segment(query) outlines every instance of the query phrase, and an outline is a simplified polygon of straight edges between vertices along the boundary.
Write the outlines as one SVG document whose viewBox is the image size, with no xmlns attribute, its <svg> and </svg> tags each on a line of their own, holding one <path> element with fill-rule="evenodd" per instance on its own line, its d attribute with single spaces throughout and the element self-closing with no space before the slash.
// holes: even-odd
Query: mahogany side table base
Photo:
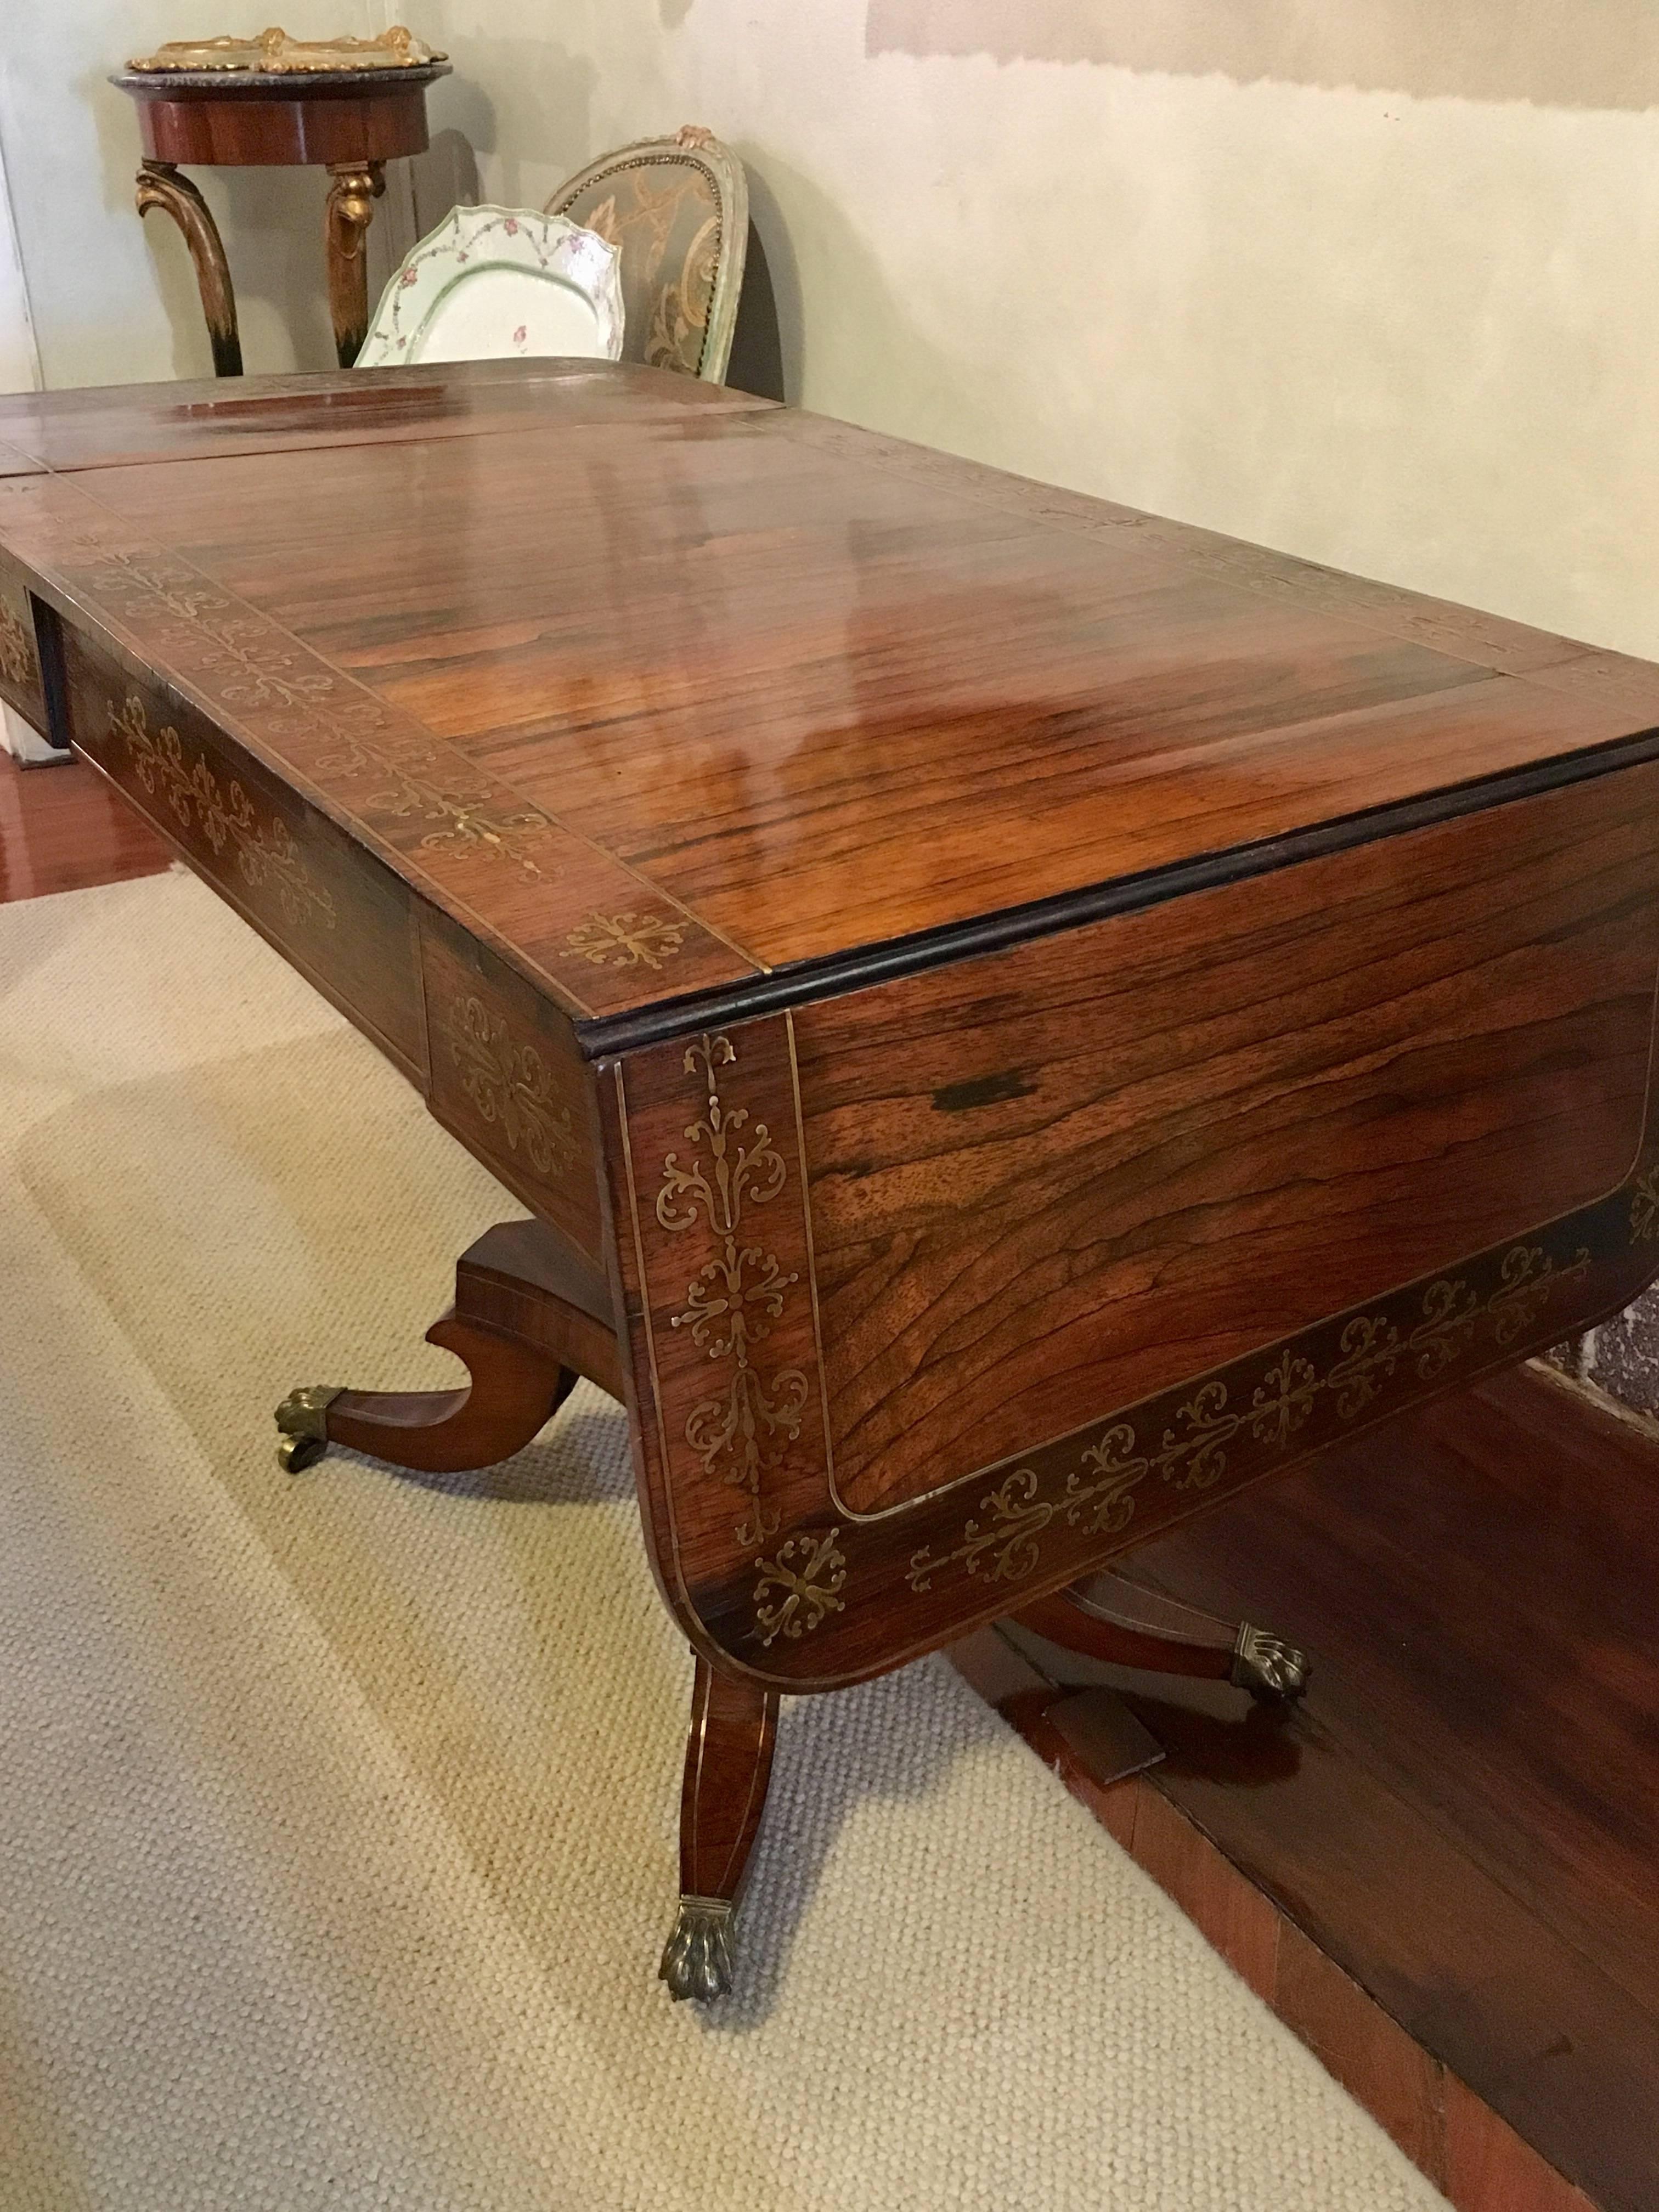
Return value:
<svg viewBox="0 0 1659 2212">
<path fill-rule="evenodd" d="M 341 367 L 351 367 L 363 343 L 368 324 L 365 237 L 384 185 L 385 162 L 424 151 L 429 142 L 424 97 L 429 83 L 451 72 L 448 61 L 435 58 L 420 64 L 303 70 L 125 70 L 110 81 L 136 100 L 143 161 L 138 177 L 138 209 L 165 205 L 183 230 L 194 259 L 218 375 L 240 374 L 242 365 L 229 273 L 219 234 L 196 186 L 178 174 L 178 165 L 325 167 L 330 178 L 325 225 L 327 285 L 337 355 Z"/>
<path fill-rule="evenodd" d="M 1228 1623 L 1145 1588 L 1113 1571 L 1103 1571 L 1019 1608 L 1012 1620 L 1060 1647 L 1109 1664 L 1230 1681 L 1261 1703 L 1287 1703 L 1303 1696 L 1310 1672 L 1307 1656 L 1281 1637 L 1247 1622 Z"/>
<path fill-rule="evenodd" d="M 169 161 L 146 159 L 140 165 L 136 179 L 136 203 L 141 219 L 153 207 L 161 207 L 171 215 L 184 236 L 193 263 L 211 346 L 216 375 L 241 375 L 243 368 L 236 308 L 227 258 L 213 216 L 197 185 Z"/>
<path fill-rule="evenodd" d="M 457 1354 L 470 1370 L 471 1382 L 462 1389 L 416 1393 L 356 1391 L 333 1386 L 307 1386 L 291 1392 L 276 1409 L 280 1464 L 293 1473 L 316 1462 L 331 1442 L 412 1471 L 450 1473 L 488 1467 L 510 1456 L 533 1438 L 584 1375 L 618 1398 L 623 1388 L 613 1322 L 593 1310 L 605 1294 L 583 1278 L 562 1247 L 537 1222 L 511 1222 L 488 1230 L 457 1261 L 455 1305 L 427 1332 L 427 1340 Z"/>
<path fill-rule="evenodd" d="M 385 191 L 384 161 L 373 160 L 329 164 L 330 183 L 325 220 L 326 264 L 331 314 L 338 361 L 343 368 L 352 367 L 367 336 L 368 317 L 365 246 L 375 202 Z"/>
<path fill-rule="evenodd" d="M 732 1977 L 732 1935 L 736 1911 L 763 1812 L 773 1759 L 780 1695 L 746 1680 L 719 1673 L 697 1658 L 681 1802 L 681 1895 L 678 1914 L 658 1971 L 672 1999 L 709 2002 L 729 1991 Z"/>
</svg>

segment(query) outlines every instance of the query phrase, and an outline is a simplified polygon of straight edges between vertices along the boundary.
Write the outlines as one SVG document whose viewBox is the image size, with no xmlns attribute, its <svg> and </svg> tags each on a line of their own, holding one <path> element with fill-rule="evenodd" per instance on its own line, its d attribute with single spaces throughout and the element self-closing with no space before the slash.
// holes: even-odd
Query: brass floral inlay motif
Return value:
<svg viewBox="0 0 1659 2212">
<path fill-rule="evenodd" d="M 702 1072 L 707 1095 L 705 1109 L 684 1132 L 696 1150 L 687 1165 L 672 1152 L 665 1158 L 655 1212 L 663 1229 L 678 1233 L 704 1220 L 720 1248 L 688 1283 L 684 1306 L 672 1319 L 714 1364 L 729 1370 L 724 1387 L 694 1407 L 685 1424 L 684 1437 L 708 1474 L 745 1492 L 750 1503 L 735 1533 L 744 1549 L 756 1549 L 779 1527 L 779 1515 L 763 1496 L 763 1480 L 782 1442 L 798 1441 L 808 1395 L 807 1377 L 799 1368 L 763 1375 L 754 1356 L 782 1315 L 798 1275 L 784 1272 L 775 1255 L 741 1238 L 747 1209 L 769 1202 L 784 1188 L 787 1170 L 764 1122 L 751 1123 L 747 1108 L 725 1103 L 718 1072 L 735 1065 L 737 1054 L 726 1035 L 705 1035 L 684 1054 L 686 1073 Z"/>
<path fill-rule="evenodd" d="M 0 599 L 0 675 L 15 685 L 33 684 L 37 679 L 34 641 L 20 617 L 9 602 Z"/>
<path fill-rule="evenodd" d="M 1571 1264 L 1559 1269 L 1540 1246 L 1517 1245 L 1503 1258 L 1496 1286 L 1483 1296 L 1461 1278 L 1441 1278 L 1423 1293 L 1420 1319 L 1408 1328 L 1382 1315 L 1356 1316 L 1342 1330 L 1336 1358 L 1324 1372 L 1288 1346 L 1279 1352 L 1245 1403 L 1234 1401 L 1227 1384 L 1214 1376 L 1196 1387 L 1154 1447 L 1130 1420 L 1120 1420 L 1085 1451 L 1059 1495 L 1045 1495 L 1036 1469 L 1018 1468 L 983 1498 L 952 1549 L 939 1556 L 926 1547 L 913 1553 L 908 1579 L 918 1593 L 930 1589 L 933 1576 L 952 1565 L 990 1582 L 1023 1580 L 1041 1563 L 1041 1537 L 1058 1520 L 1090 1534 L 1119 1532 L 1133 1517 L 1135 1486 L 1151 1474 L 1179 1490 L 1208 1490 L 1227 1473 L 1230 1449 L 1242 1438 L 1268 1449 L 1283 1449 L 1306 1424 L 1321 1396 L 1328 1396 L 1340 1421 L 1352 1421 L 1406 1366 L 1424 1383 L 1442 1376 L 1472 1343 L 1477 1326 L 1486 1321 L 1500 1346 L 1514 1342 L 1534 1324 L 1553 1291 L 1589 1273 L 1589 1253 L 1581 1247 Z M 1655 1190 L 1653 1221 L 1659 1227 L 1659 1192 Z"/>
<path fill-rule="evenodd" d="M 627 911 L 610 916 L 595 912 L 567 935 L 566 945 L 573 953 L 597 966 L 626 967 L 641 964 L 659 971 L 667 958 L 680 950 L 688 924 L 657 914 Z"/>
<path fill-rule="evenodd" d="M 510 809 L 461 800 L 430 778 L 397 769 L 395 784 L 374 794 L 368 804 L 400 818 L 436 819 L 443 824 L 421 837 L 422 849 L 478 844 L 491 848 L 534 879 L 544 872 L 520 845 L 522 836 L 550 828 L 548 819 L 529 806 Z"/>
<path fill-rule="evenodd" d="M 801 1532 L 780 1545 L 775 1559 L 760 1561 L 754 1597 L 756 1625 L 751 1638 L 766 1649 L 781 1634 L 792 1640 L 817 1628 L 830 1613 L 844 1610 L 840 1593 L 845 1583 L 847 1560 L 838 1544 L 839 1527 L 823 1532 Z M 768 1593 L 776 1593 L 767 1604 Z"/>
<path fill-rule="evenodd" d="M 509 1151 L 517 1153 L 521 1145 L 532 1165 L 543 1176 L 560 1177 L 575 1165 L 580 1154 L 569 1107 L 556 1103 L 551 1073 L 536 1048 L 511 1040 L 505 1018 L 492 1016 L 479 997 L 465 994 L 450 1009 L 448 1042 L 467 1096 L 485 1123 L 500 1127 Z"/>
<path fill-rule="evenodd" d="M 143 701 L 132 694 L 119 711 L 110 706 L 111 732 L 124 738 L 137 780 L 147 793 L 162 799 L 184 830 L 198 829 L 216 858 L 233 848 L 239 872 L 251 889 L 274 891 L 284 919 L 294 927 L 310 918 L 332 930 L 337 918 L 332 895 L 315 884 L 291 832 L 276 815 L 262 823 L 239 781 L 222 784 L 202 754 L 188 754 L 178 730 L 169 724 L 152 734 Z"/>
</svg>

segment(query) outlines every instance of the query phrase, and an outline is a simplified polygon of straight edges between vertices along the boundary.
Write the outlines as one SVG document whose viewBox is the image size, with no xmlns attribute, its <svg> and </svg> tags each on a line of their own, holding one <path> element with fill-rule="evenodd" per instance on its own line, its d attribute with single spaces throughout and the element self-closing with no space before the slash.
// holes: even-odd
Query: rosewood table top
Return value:
<svg viewBox="0 0 1659 2212">
<path fill-rule="evenodd" d="M 380 729 L 426 750 L 517 823 L 512 852 L 423 846 L 331 765 L 325 741 L 274 738 L 271 710 L 244 706 L 236 732 L 578 1018 L 618 1014 L 812 963 L 854 974 L 871 949 L 933 933 L 928 957 L 975 943 L 988 921 L 1202 860 L 1233 873 L 1250 846 L 1386 811 L 1644 730 L 1659 716 L 1659 670 L 1638 662 L 739 395 L 621 366 L 485 365 L 252 382 L 233 399 L 185 385 L 0 401 L 0 442 L 54 479 L 15 494 L 4 534 L 19 551 L 85 544 L 157 550 L 234 599 L 252 641 L 379 705 Z M 683 941 L 661 964 L 600 969 L 568 947 L 568 919 L 623 900 L 678 926 Z"/>
<path fill-rule="evenodd" d="M 1659 667 L 703 384 L 619 364 L 502 363 L 0 400 L 0 696 L 86 755 L 422 1089 L 432 1111 L 526 1202 L 548 1241 L 470 1254 L 446 1343 L 483 1330 L 505 1449 L 546 1416 L 537 1358 L 628 1396 L 648 1547 L 664 1595 L 700 1657 L 695 1762 L 748 1732 L 744 1802 L 757 1819 L 777 1692 L 832 1688 L 1069 1591 L 1109 1644 L 1099 1576 L 1113 1555 L 1357 1427 L 1616 1311 L 1659 1269 L 1659 1143 L 1648 1099 L 1659 945 Z M 686 1895 L 730 1902 L 753 1831 Z M 404 1435 L 356 1393 L 331 1436 Z M 706 1995 L 682 1945 L 670 1984 Z"/>
</svg>

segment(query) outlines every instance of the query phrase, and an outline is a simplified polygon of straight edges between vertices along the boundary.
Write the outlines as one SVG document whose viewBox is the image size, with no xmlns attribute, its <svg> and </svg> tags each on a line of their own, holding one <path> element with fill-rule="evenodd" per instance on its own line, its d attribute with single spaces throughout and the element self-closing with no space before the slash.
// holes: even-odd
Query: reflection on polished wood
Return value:
<svg viewBox="0 0 1659 2212">
<path fill-rule="evenodd" d="M 163 842 L 82 763 L 21 769 L 9 754 L 0 750 L 0 901 L 9 901 L 119 882 L 165 871 L 172 858 Z"/>
<path fill-rule="evenodd" d="M 516 1443 L 579 1368 L 629 1399 L 646 1538 L 660 1587 L 763 1792 L 755 1700 L 862 1680 L 1003 1615 L 1043 1612 L 1130 1550 L 1415 1403 L 1472 1382 L 1620 1308 L 1659 1271 L 1659 1127 L 1649 1084 L 1659 948 L 1659 670 L 653 371 L 587 362 L 506 374 L 453 367 L 250 386 L 0 402 L 0 441 L 41 471 L 0 477 L 0 581 L 34 607 L 50 715 L 181 854 L 419 1086 L 434 1114 L 538 1218 L 527 1243 L 604 1290 L 586 1299 L 495 1267 L 520 1316 L 507 1331 L 458 1300 L 453 1332 L 477 1379 L 464 1401 L 337 1396 L 294 1415 L 434 1468 Z M 1233 1648 L 1186 1632 L 1207 1668 L 1293 1688 L 1287 1649 L 1238 1633 L 1256 1599 L 1227 1607 Z M 715 1981 L 726 1892 L 694 1886 L 687 1979 Z M 1091 1633 L 1158 1636 L 1097 1602 Z M 1267 1616 L 1326 1657 L 1291 1604 Z"/>
<path fill-rule="evenodd" d="M 1249 1605 L 1294 1621 L 1318 1656 L 1304 1705 L 1272 1719 L 1218 1686 L 1135 1680 L 1031 1647 L 1043 1672 L 1063 1683 L 1110 1681 L 1165 1750 L 1145 1783 L 1100 1794 L 1084 1759 L 1067 1780 L 1463 2212 L 1645 2208 L 1659 2200 L 1659 1928 L 1651 1861 L 1659 1823 L 1659 1653 L 1651 1593 L 1659 1577 L 1659 1444 L 1554 1380 L 1522 1369 L 1378 1429 L 1280 1483 L 1138 1552 L 1134 1575 L 1167 1599 L 1219 1613 Z M 1027 1724 L 1046 1705 L 1007 1649 L 969 1655 L 970 1677 L 1052 1758 L 1055 1745 Z"/>
</svg>

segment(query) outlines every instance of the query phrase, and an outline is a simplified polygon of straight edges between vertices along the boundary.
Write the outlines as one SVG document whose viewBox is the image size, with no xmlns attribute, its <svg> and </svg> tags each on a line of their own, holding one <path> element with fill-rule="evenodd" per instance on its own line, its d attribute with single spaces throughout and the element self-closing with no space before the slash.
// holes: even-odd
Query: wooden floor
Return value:
<svg viewBox="0 0 1659 2212">
<path fill-rule="evenodd" d="M 171 855 L 161 842 L 83 761 L 21 769 L 4 749 L 0 749 L 0 902 L 124 880 L 159 872 L 169 865 Z"/>
<path fill-rule="evenodd" d="M 1306 1705 L 1279 1723 L 1225 1688 L 1110 1674 L 1023 1638 L 1022 1651 L 1053 1679 L 1111 1680 L 1167 1754 L 1141 1778 L 1101 1791 L 1054 1730 L 1054 1708 L 981 1648 L 968 1662 L 1106 1822 L 1464 2212 L 1560 2212 L 1589 2201 L 1609 2212 L 1655 2212 L 1659 2193 L 1659 1444 L 1548 1378 L 1524 1368 L 1399 1421 L 1133 1556 L 1133 1576 L 1212 1611 L 1280 1628 L 1316 1655 Z"/>
<path fill-rule="evenodd" d="M 1544 1377 L 1524 1370 L 1400 1421 L 1133 1556 L 1137 1577 L 1219 1613 L 1244 1615 L 1304 1642 L 1316 1662 L 1306 1705 L 1280 1722 L 1223 1687 L 1109 1674 L 1028 1641 L 1020 1652 L 990 1631 L 958 1649 L 958 1662 L 1463 2212 L 1659 2212 L 1659 1446 Z M 155 872 L 170 856 L 84 764 L 21 770 L 0 754 L 0 897 L 15 899 Z M 1124 1710 L 1109 1690 L 1057 1699 L 1053 1681 L 1112 1680 L 1167 1754 L 1158 1766 L 1108 1787 L 1095 1775 Z"/>
</svg>

